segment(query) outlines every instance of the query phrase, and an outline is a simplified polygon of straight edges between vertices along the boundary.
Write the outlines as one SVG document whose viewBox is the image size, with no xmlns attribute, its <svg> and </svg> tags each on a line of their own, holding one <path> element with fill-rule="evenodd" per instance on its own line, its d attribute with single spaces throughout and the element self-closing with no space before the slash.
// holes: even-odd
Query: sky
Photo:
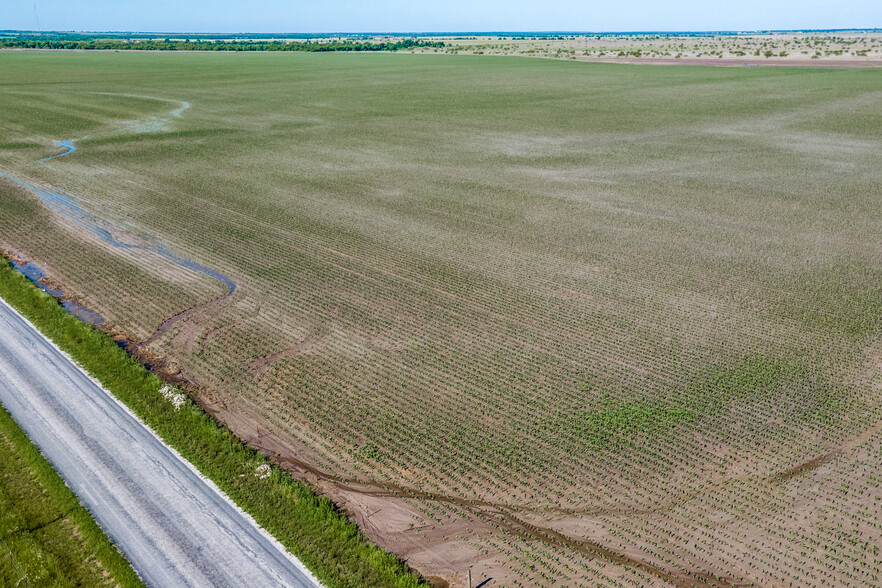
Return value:
<svg viewBox="0 0 882 588">
<path fill-rule="evenodd" d="M 620 32 L 625 31 L 720 31 L 788 29 L 882 28 L 882 0 L 455 0 L 424 1 L 414 0 L 8 0 L 0 0 L 0 29 L 103 31 L 208 32 L 279 32 L 302 33 L 345 32 L 562 31 Z"/>
</svg>

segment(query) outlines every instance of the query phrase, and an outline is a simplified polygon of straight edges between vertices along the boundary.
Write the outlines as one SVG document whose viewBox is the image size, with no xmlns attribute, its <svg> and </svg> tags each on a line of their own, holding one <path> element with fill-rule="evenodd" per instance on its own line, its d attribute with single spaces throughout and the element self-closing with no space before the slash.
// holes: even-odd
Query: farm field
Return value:
<svg viewBox="0 0 882 588">
<path fill-rule="evenodd" d="M 490 586 L 577 585 L 596 586 L 879 585 L 882 447 L 882 188 L 882 72 L 878 69 L 652 67 L 465 55 L 69 53 L 2 52 L 0 70 L 0 246 L 11 257 L 43 267 L 50 284 L 107 319 L 101 324 L 243 438 L 339 503 L 368 535 L 439 585 L 464 586 L 467 571 Z"/>
</svg>

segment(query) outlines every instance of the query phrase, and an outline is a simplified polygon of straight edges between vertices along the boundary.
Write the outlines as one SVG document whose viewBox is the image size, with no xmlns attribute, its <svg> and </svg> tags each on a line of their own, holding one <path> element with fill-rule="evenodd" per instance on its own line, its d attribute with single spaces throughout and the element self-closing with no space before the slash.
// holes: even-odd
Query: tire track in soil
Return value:
<svg viewBox="0 0 882 588">
<path fill-rule="evenodd" d="M 285 447 L 269 434 L 262 434 L 258 428 L 256 436 L 241 438 L 245 443 L 267 455 L 272 460 L 301 479 L 311 476 L 328 483 L 336 490 L 370 497 L 402 500 L 411 499 L 447 503 L 457 505 L 479 518 L 493 517 L 497 523 L 507 531 L 528 541 L 538 541 L 552 546 L 573 549 L 592 558 L 599 558 L 621 566 L 637 569 L 654 575 L 679 588 L 733 588 L 752 585 L 735 578 L 726 578 L 702 572 L 671 571 L 649 562 L 609 548 L 598 542 L 585 539 L 576 539 L 549 528 L 536 526 L 516 516 L 516 512 L 546 513 L 552 511 L 573 515 L 577 511 L 555 508 L 539 508 L 509 505 L 474 499 L 437 494 L 391 483 L 384 483 L 382 489 L 374 483 L 366 483 L 325 472 L 298 458 L 279 452 Z M 197 400 L 201 408 L 221 422 L 219 412 Z"/>
<path fill-rule="evenodd" d="M 565 515 L 622 516 L 660 513 L 719 489 L 731 480 L 721 481 L 682 500 L 643 509 L 603 509 L 580 511 L 555 507 L 531 507 L 524 505 L 511 505 L 426 492 L 413 488 L 385 483 L 383 490 L 378 486 L 330 474 L 292 456 L 279 454 L 263 440 L 272 436 L 260 435 L 255 438 L 242 439 L 249 445 L 263 452 L 292 473 L 306 474 L 329 483 L 338 490 L 372 497 L 404 500 L 411 499 L 455 504 L 478 516 L 492 516 L 509 532 L 528 541 L 539 541 L 553 546 L 570 548 L 590 557 L 603 559 L 615 564 L 648 572 L 680 588 L 740 587 L 751 585 L 735 578 L 715 576 L 709 573 L 690 573 L 683 570 L 669 571 L 661 567 L 586 539 L 576 539 L 549 528 L 536 526 L 517 517 L 514 513 L 523 512 L 539 514 L 552 512 Z M 139 249 L 158 254 L 182 267 L 202 273 L 223 283 L 229 289 L 225 294 L 194 305 L 164 320 L 150 336 L 142 341 L 126 340 L 122 342 L 125 349 L 151 369 L 156 365 L 159 375 L 176 383 L 184 382 L 198 388 L 198 384 L 182 375 L 171 374 L 163 370 L 164 360 L 153 356 L 147 348 L 180 321 L 198 311 L 229 300 L 238 288 L 232 279 L 206 266 L 177 256 L 159 244 L 133 245 L 117 241 L 106 228 L 94 226 L 107 224 L 75 205 L 70 196 L 47 191 L 5 174 L 1 175 L 32 190 L 51 208 L 69 217 L 73 210 L 76 224 L 83 226 L 83 219 L 90 221 L 86 227 L 112 246 L 128 249 Z M 847 442 L 837 448 L 784 471 L 764 478 L 767 482 L 782 483 L 819 467 L 834 457 L 845 452 L 855 442 Z M 72 141 L 55 141 L 67 150 L 39 161 L 48 161 L 77 151 Z M 220 421 L 218 411 L 197 400 L 201 408 Z M 859 437 L 882 430 L 881 421 Z M 182 109 L 171 112 L 178 117 Z"/>
</svg>

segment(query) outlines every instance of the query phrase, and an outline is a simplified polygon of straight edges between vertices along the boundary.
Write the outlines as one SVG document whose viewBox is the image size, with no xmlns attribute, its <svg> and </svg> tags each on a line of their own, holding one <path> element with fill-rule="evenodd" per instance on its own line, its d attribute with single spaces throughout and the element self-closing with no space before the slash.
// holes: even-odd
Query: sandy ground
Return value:
<svg viewBox="0 0 882 588">
<path fill-rule="evenodd" d="M 576 61 L 603 63 L 618 63 L 646 65 L 693 65 L 727 67 L 823 67 L 827 68 L 832 67 L 866 68 L 882 66 L 882 60 L 806 59 L 749 59 L 725 58 L 719 59 L 697 58 L 600 58 L 584 57 L 577 57 Z"/>
</svg>

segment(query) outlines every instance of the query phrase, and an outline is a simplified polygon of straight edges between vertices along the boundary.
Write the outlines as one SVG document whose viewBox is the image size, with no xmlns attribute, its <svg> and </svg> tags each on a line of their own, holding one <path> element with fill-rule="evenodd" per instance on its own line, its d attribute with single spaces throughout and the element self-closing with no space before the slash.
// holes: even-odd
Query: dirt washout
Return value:
<svg viewBox="0 0 882 588">
<path fill-rule="evenodd" d="M 622 566 L 635 568 L 652 574 L 676 586 L 683 587 L 740 586 L 744 584 L 733 578 L 726 578 L 699 571 L 669 570 L 636 557 L 610 549 L 594 541 L 573 538 L 554 530 L 532 524 L 517 516 L 518 512 L 546 513 L 552 511 L 559 514 L 574 515 L 575 511 L 564 509 L 548 509 L 519 506 L 426 492 L 418 489 L 385 482 L 381 486 L 327 473 L 303 460 L 289 446 L 273 435 L 264 431 L 234 410 L 201 400 L 197 395 L 196 400 L 200 407 L 226 426 L 247 444 L 263 453 L 299 480 L 306 482 L 326 495 L 351 515 L 355 515 L 348 506 L 347 493 L 370 497 L 401 504 L 408 500 L 434 501 L 455 504 L 487 523 L 487 527 L 501 528 L 527 541 L 537 541 L 554 546 L 572 549 L 590 557 L 603 559 Z M 394 551 L 395 540 L 387 536 L 376 537 L 380 529 L 362 529 L 386 547 Z M 244 429 L 251 429 L 246 435 Z"/>
<path fill-rule="evenodd" d="M 250 435 L 248 422 L 232 408 L 216 403 L 216 397 L 197 382 L 185 376 L 175 364 L 151 351 L 149 346 L 174 326 L 202 309 L 221 304 L 233 296 L 236 287 L 233 283 L 223 295 L 195 305 L 164 320 L 149 338 L 137 342 L 105 324 L 104 329 L 114 335 L 130 353 L 165 380 L 184 389 L 205 410 L 249 445 L 265 454 L 299 479 L 308 483 L 333 500 L 358 521 L 372 538 L 393 552 L 400 551 L 401 545 L 380 526 L 365 529 L 363 515 L 347 496 L 353 495 L 373 498 L 408 509 L 407 500 L 444 502 L 458 506 L 482 521 L 487 531 L 502 529 L 527 541 L 536 541 L 573 550 L 585 555 L 646 572 L 674 585 L 683 587 L 734 586 L 743 585 L 736 579 L 713 575 L 705 571 L 666 568 L 626 552 L 613 550 L 596 541 L 577 539 L 553 529 L 524 520 L 523 514 L 594 517 L 657 514 L 719 489 L 731 480 L 720 481 L 684 499 L 647 508 L 605 508 L 580 510 L 551 507 L 543 508 L 494 502 L 457 496 L 442 495 L 392 483 L 377 484 L 331 474 L 313 466 L 283 441 L 255 426 Z M 851 442 L 783 471 L 763 478 L 767 482 L 782 483 L 822 465 L 835 456 L 844 452 Z"/>
<path fill-rule="evenodd" d="M 180 386 L 210 414 L 251 446 L 267 455 L 299 479 L 309 483 L 328 496 L 357 520 L 364 519 L 346 495 L 359 495 L 393 503 L 408 509 L 407 500 L 446 502 L 462 508 L 483 522 L 488 531 L 502 529 L 527 541 L 536 541 L 573 550 L 588 556 L 646 572 L 674 585 L 683 587 L 734 586 L 741 585 L 737 579 L 721 577 L 697 570 L 670 569 L 628 553 L 611 549 L 596 541 L 574 538 L 544 526 L 525 521 L 522 517 L 526 513 L 571 516 L 623 516 L 656 513 L 683 502 L 655 506 L 649 509 L 601 509 L 581 511 L 512 505 L 454 496 L 440 495 L 400 485 L 385 483 L 380 485 L 332 475 L 310 465 L 280 439 L 256 429 L 254 434 L 248 434 L 241 417 L 233 410 L 219 406 L 211 400 L 212 394 L 180 371 L 175 364 L 149 350 L 150 345 L 180 322 L 190 317 L 198 311 L 227 301 L 233 296 L 237 285 L 230 279 L 209 268 L 171 254 L 163 247 L 155 245 L 148 248 L 153 252 L 175 260 L 181 265 L 215 278 L 227 285 L 227 292 L 210 300 L 196 304 L 164 320 L 149 338 L 138 342 L 116 332 L 116 338 L 125 341 L 125 346 L 133 355 L 168 382 Z M 844 450 L 836 449 L 766 479 L 782 483 L 819 466 Z M 373 539 L 394 552 L 400 552 L 401 545 L 380 526 L 365 530 Z M 724 481 L 698 492 L 693 498 L 719 488 Z M 125 244 L 126 248 L 136 247 Z"/>
<path fill-rule="evenodd" d="M 410 500 L 431 501 L 455 504 L 479 518 L 492 520 L 494 526 L 498 526 L 523 539 L 572 549 L 590 557 L 598 557 L 622 566 L 635 568 L 652 574 L 674 585 L 682 587 L 729 586 L 743 585 L 737 579 L 720 577 L 697 571 L 670 570 L 638 558 L 608 548 L 598 542 L 573 538 L 560 532 L 528 522 L 517 516 L 523 513 L 571 516 L 623 516 L 655 513 L 674 507 L 674 503 L 643 509 L 595 509 L 577 510 L 552 507 L 546 508 L 507 504 L 427 492 L 414 488 L 390 483 L 376 484 L 331 474 L 313 466 L 278 438 L 255 427 L 254 434 L 243 434 L 242 419 L 225 405 L 218 406 L 207 390 L 183 374 L 174 364 L 150 351 L 148 346 L 177 323 L 197 311 L 229 299 L 234 294 L 232 289 L 224 295 L 193 306 L 165 320 L 148 339 L 138 342 L 131 339 L 122 339 L 129 352 L 165 380 L 184 389 L 207 412 L 228 427 L 250 446 L 262 452 L 299 479 L 317 488 L 355 515 L 346 505 L 345 494 L 353 494 L 395 502 Z M 844 452 L 845 447 L 840 447 L 764 479 L 780 483 L 818 467 L 833 457 Z M 687 501 L 720 488 L 724 481 L 691 496 Z M 391 547 L 395 542 L 383 541 Z M 878 424 L 872 429 L 877 430 L 882 424 Z"/>
<path fill-rule="evenodd" d="M 238 287 L 232 278 L 210 267 L 176 254 L 163 244 L 140 235 L 138 243 L 128 242 L 119 236 L 125 229 L 89 212 L 74 195 L 58 191 L 50 187 L 44 188 L 1 172 L 1 176 L 35 193 L 43 204 L 66 219 L 97 236 L 105 243 L 115 249 L 134 250 L 159 256 L 185 269 L 202 274 L 223 284 L 227 290 L 225 294 L 204 302 L 198 303 L 170 317 L 161 323 L 150 337 L 142 341 L 135 340 L 122 333 L 114 333 L 112 328 L 105 329 L 113 334 L 120 345 L 150 367 L 161 365 L 165 366 L 166 362 L 149 351 L 148 346 L 169 330 L 174 324 L 199 310 L 230 299 Z M 42 164 L 74 153 L 77 149 L 74 144 L 78 139 L 54 141 L 65 151 L 37 160 Z M 93 314 L 98 318 L 91 322 L 95 325 L 104 323 L 104 318 L 73 301 L 64 307 L 85 320 Z M 145 97 L 180 104 L 177 108 L 168 113 L 173 117 L 180 118 L 185 110 L 190 108 L 190 102 Z M 173 368 L 162 373 L 178 383 L 188 380 L 178 376 Z M 34 280 L 40 284 L 43 280 L 42 275 L 40 281 Z M 140 121 L 128 121 L 136 124 Z"/>
<path fill-rule="evenodd" d="M 658 514 L 719 490 L 737 479 L 749 478 L 767 484 L 781 484 L 820 467 L 836 456 L 845 453 L 882 428 L 882 422 L 875 423 L 861 434 L 846 440 L 834 449 L 782 471 L 759 476 L 752 475 L 718 481 L 684 498 L 644 508 L 615 508 L 577 509 L 530 507 L 434 493 L 385 481 L 379 484 L 328 473 L 304 460 L 299 452 L 281 439 L 264 430 L 233 408 L 199 396 L 204 390 L 190 389 L 201 407 L 239 436 L 243 441 L 266 455 L 298 479 L 306 482 L 330 498 L 361 523 L 365 513 L 353 512 L 359 507 L 352 505 L 351 495 L 374 498 L 407 508 L 407 500 L 444 502 L 458 506 L 487 523 L 487 528 L 501 528 L 528 541 L 537 541 L 574 550 L 586 555 L 647 572 L 676 586 L 745 586 L 749 584 L 738 578 L 715 575 L 707 571 L 670 569 L 623 552 L 611 549 L 595 541 L 575 538 L 547 527 L 524 520 L 523 514 L 594 517 Z M 372 538 L 394 552 L 402 546 L 395 536 L 372 524 L 370 529 L 364 529 Z"/>
<path fill-rule="evenodd" d="M 524 514 L 576 517 L 634 516 L 660 513 L 719 490 L 733 480 L 720 480 L 684 498 L 646 508 L 614 508 L 574 509 L 508 504 L 458 496 L 443 495 L 389 482 L 380 484 L 332 474 L 314 466 L 297 451 L 281 439 L 266 431 L 198 383 L 181 373 L 175 364 L 152 352 L 148 346 L 175 325 L 200 310 L 223 302 L 232 296 L 232 290 L 224 295 L 194 306 L 165 320 L 149 338 L 140 342 L 128 340 L 128 350 L 162 378 L 186 391 L 207 413 L 227 427 L 245 443 L 263 453 L 298 479 L 307 483 L 330 498 L 357 522 L 370 537 L 391 551 L 401 553 L 401 544 L 380 525 L 366 525 L 369 515 L 359 511 L 364 507 L 351 500 L 352 496 L 368 497 L 409 510 L 408 500 L 441 502 L 456 505 L 482 521 L 487 532 L 502 529 L 527 541 L 536 541 L 573 550 L 590 557 L 603 559 L 618 565 L 647 572 L 673 585 L 681 587 L 741 586 L 748 585 L 736 578 L 724 577 L 697 570 L 670 569 L 628 553 L 611 549 L 596 541 L 577 539 L 556 530 L 524 520 Z M 819 467 L 857 443 L 858 439 L 852 439 L 834 449 L 784 471 L 765 476 L 746 476 L 766 482 L 779 484 Z M 878 423 L 859 437 L 864 437 L 882 427 L 882 423 Z M 427 570 L 428 576 L 435 570 Z"/>
</svg>

